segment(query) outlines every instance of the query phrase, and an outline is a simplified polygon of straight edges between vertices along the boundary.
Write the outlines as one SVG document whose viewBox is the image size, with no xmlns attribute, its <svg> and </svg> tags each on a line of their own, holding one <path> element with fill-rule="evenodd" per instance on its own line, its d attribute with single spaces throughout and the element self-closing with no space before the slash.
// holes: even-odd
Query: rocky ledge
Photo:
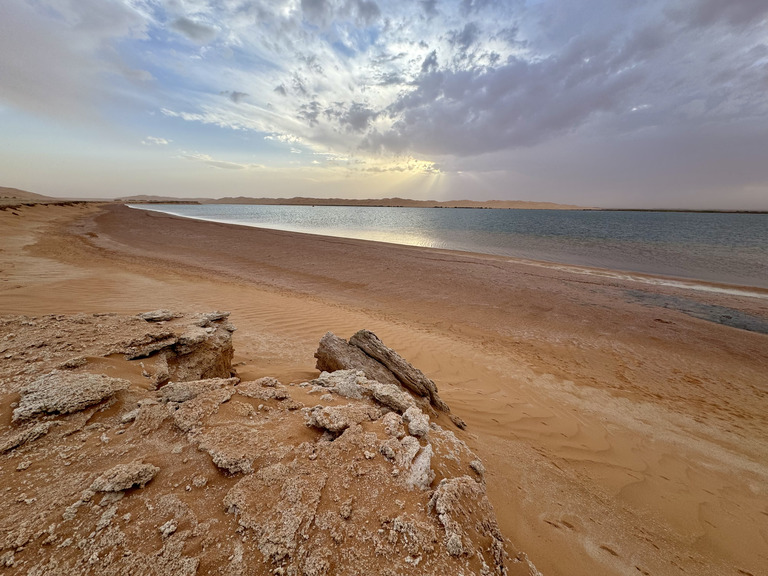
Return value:
<svg viewBox="0 0 768 576">
<path fill-rule="evenodd" d="M 0 508 L 0 565 L 12 574 L 256 574 L 308 576 L 359 574 L 536 574 L 535 568 L 501 534 L 485 492 L 484 466 L 461 439 L 435 421 L 449 411 L 434 383 L 368 331 L 360 331 L 347 342 L 329 333 L 322 339 L 316 355 L 321 373 L 311 382 L 282 383 L 272 377 L 242 382 L 232 367 L 232 327 L 225 312 L 188 315 L 161 310 L 130 317 L 109 314 L 0 318 Z M 464 427 L 463 421 L 451 413 L 448 426 Z"/>
</svg>

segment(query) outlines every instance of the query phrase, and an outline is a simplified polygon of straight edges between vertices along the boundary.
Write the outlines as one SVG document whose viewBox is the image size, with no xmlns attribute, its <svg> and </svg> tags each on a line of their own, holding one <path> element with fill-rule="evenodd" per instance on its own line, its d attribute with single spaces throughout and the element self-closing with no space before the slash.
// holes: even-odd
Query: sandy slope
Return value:
<svg viewBox="0 0 768 576">
<path fill-rule="evenodd" d="M 442 396 L 469 425 L 463 438 L 487 463 L 489 492 L 503 531 L 546 574 L 765 574 L 768 567 L 768 335 L 726 326 L 682 312 L 683 308 L 714 319 L 741 310 L 758 330 L 768 319 L 768 299 L 697 292 L 486 257 L 190 221 L 118 206 L 39 207 L 0 212 L 0 313 L 135 312 L 155 308 L 232 310 L 240 373 L 249 378 L 273 374 L 288 382 L 315 375 L 312 354 L 321 335 L 329 329 L 346 338 L 362 326 L 373 330 L 436 381 Z"/>
</svg>

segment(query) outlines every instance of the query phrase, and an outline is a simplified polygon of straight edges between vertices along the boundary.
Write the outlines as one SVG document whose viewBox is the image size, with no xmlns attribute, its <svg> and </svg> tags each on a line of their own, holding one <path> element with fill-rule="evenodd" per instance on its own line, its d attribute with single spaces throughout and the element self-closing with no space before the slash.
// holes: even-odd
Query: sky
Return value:
<svg viewBox="0 0 768 576">
<path fill-rule="evenodd" d="M 768 210 L 768 1 L 762 0 L 181 0 L 1 0 L 0 5 L 0 184 L 52 196 L 107 198 L 144 194 L 183 197 L 404 197 L 418 199 L 530 200 L 608 207 Z"/>
</svg>

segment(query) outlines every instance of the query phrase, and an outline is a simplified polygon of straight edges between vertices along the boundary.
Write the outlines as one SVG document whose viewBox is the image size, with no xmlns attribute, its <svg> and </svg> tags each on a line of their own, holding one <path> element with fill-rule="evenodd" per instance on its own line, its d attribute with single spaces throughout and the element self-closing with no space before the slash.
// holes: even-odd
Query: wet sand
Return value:
<svg viewBox="0 0 768 576">
<path fill-rule="evenodd" d="M 489 493 L 505 536 L 526 552 L 542 574 L 768 574 L 768 375 L 768 291 L 749 296 L 691 290 L 626 279 L 620 274 L 584 274 L 561 267 L 529 264 L 501 258 L 192 221 L 116 205 L 92 206 L 40 206 L 0 211 L 0 313 L 33 315 L 82 312 L 133 313 L 162 307 L 190 311 L 219 308 L 232 311 L 238 371 L 246 377 L 275 375 L 288 382 L 315 375 L 313 354 L 320 338 L 328 329 L 345 338 L 362 327 L 372 330 L 436 382 L 443 398 L 469 426 L 459 434 L 486 462 Z"/>
</svg>

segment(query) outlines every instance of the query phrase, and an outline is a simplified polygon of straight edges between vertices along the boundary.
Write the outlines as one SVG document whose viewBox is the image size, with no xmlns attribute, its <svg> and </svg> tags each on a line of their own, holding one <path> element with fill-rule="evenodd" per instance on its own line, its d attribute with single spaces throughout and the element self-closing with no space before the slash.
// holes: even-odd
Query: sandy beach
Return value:
<svg viewBox="0 0 768 576">
<path fill-rule="evenodd" d="M 433 379 L 450 408 L 467 423 L 466 431 L 456 433 L 486 462 L 488 491 L 503 533 L 544 575 L 645 574 L 768 574 L 768 291 L 753 290 L 751 295 L 681 288 L 648 279 L 637 281 L 620 274 L 591 272 L 495 257 L 291 233 L 188 220 L 113 204 L 68 206 L 28 206 L 0 211 L 0 314 L 135 313 L 160 308 L 188 311 L 214 309 L 231 310 L 238 372 L 247 379 L 270 375 L 287 382 L 314 377 L 317 342 L 329 330 L 346 339 L 360 328 L 370 329 Z"/>
</svg>

